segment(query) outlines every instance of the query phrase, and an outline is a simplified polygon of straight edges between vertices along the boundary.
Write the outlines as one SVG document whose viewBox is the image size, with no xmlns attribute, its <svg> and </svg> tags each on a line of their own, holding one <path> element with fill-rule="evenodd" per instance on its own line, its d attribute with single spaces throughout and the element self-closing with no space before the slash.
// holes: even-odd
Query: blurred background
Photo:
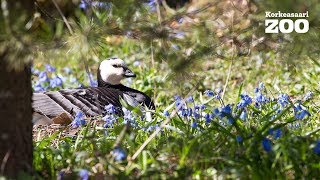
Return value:
<svg viewBox="0 0 320 180">
<path fill-rule="evenodd" d="M 161 177 L 197 177 L 201 175 L 211 177 L 218 172 L 228 178 L 243 177 L 247 178 L 284 177 L 293 179 L 306 176 L 310 172 L 310 178 L 318 177 L 320 164 L 318 160 L 320 152 L 319 129 L 319 108 L 320 40 L 320 0 L 272 0 L 268 1 L 256 0 L 99 0 L 1 0 L 0 25 L 0 129 L 2 141 L 0 145 L 0 160 L 4 158 L 9 151 L 18 155 L 0 168 L 0 176 L 5 166 L 10 175 L 16 176 L 15 168 L 31 171 L 33 164 L 37 177 L 48 178 L 59 177 L 61 172 L 78 172 L 80 168 L 87 168 L 86 174 L 106 175 L 116 174 L 120 177 L 134 175 L 138 178 L 161 174 Z M 93 137 L 74 140 L 74 136 L 66 136 L 56 128 L 35 130 L 32 138 L 31 110 L 31 101 L 32 91 L 37 92 L 91 86 L 96 86 L 96 75 L 99 62 L 110 57 L 122 58 L 137 75 L 136 79 L 127 79 L 124 84 L 147 94 L 153 98 L 157 107 L 157 118 L 151 123 L 139 119 L 142 128 L 132 128 L 122 145 L 129 156 L 133 154 L 166 117 L 161 114 L 175 108 L 174 95 L 188 96 L 193 94 L 187 103 L 195 105 L 193 111 L 197 117 L 173 117 L 171 128 L 161 132 L 161 138 L 155 139 L 135 162 L 130 160 L 128 164 L 115 162 L 112 153 L 115 153 L 114 142 L 124 124 L 119 123 L 116 128 L 100 129 L 97 136 L 95 127 L 89 131 Z M 273 34 L 265 34 L 265 11 L 278 12 L 309 12 L 310 29 L 307 33 Z M 206 109 L 206 120 L 215 110 L 223 112 L 226 108 L 233 121 L 223 116 L 210 124 L 196 112 L 200 106 L 196 106 L 193 99 L 199 100 L 203 108 L 221 104 L 217 109 Z M 246 97 L 245 106 L 252 103 L 252 99 L 240 94 L 245 92 L 253 96 L 255 87 L 258 106 L 250 105 L 247 109 L 237 109 L 234 104 Z M 217 101 L 209 94 L 210 100 L 206 101 L 202 96 L 206 90 L 214 90 L 219 97 Z M 300 106 L 301 101 L 308 103 L 312 95 L 311 91 L 316 94 L 308 110 Z M 79 133 L 79 137 L 86 137 L 87 132 L 80 129 L 72 135 Z M 274 130 L 280 133 L 274 138 Z M 293 102 L 298 102 L 299 106 L 293 106 Z M 247 117 L 247 110 L 250 121 L 245 121 Z M 175 98 L 177 105 L 181 99 Z M 239 116 L 245 113 L 245 119 Z M 263 104 L 262 111 L 259 101 Z M 302 98 L 306 94 L 309 98 Z M 233 105 L 234 115 L 231 109 Z"/>
<path fill-rule="evenodd" d="M 224 88 L 226 93 L 231 92 L 241 84 L 246 84 L 245 88 L 251 89 L 260 82 L 264 82 L 279 91 L 294 92 L 305 92 L 306 85 L 319 83 L 313 78 L 319 74 L 319 67 L 312 60 L 319 59 L 319 27 L 320 5 L 317 0 L 311 0 L 307 2 L 300 0 L 271 1 L 245 0 L 234 1 L 182 0 L 173 1 L 155 0 L 148 1 L 136 0 L 118 0 L 112 1 L 74 0 L 70 1 L 54 0 L 39 0 L 35 1 L 24 1 L 6 16 L 2 12 L 1 21 L 1 33 L 1 49 L 12 48 L 9 58 L 14 65 L 19 65 L 21 61 L 32 61 L 34 69 L 44 70 L 46 63 L 57 68 L 57 76 L 62 79 L 66 87 L 72 87 L 82 85 L 89 85 L 89 74 L 92 73 L 94 80 L 98 62 L 109 57 L 118 57 L 124 59 L 139 74 L 133 86 L 157 98 L 163 95 L 186 94 L 193 88 L 200 91 L 207 89 Z M 292 33 L 288 34 L 264 34 L 264 28 L 265 11 L 278 12 L 302 12 L 309 11 L 310 31 L 305 34 Z M 71 82 L 79 81 L 79 84 L 69 84 L 63 77 L 63 68 L 73 69 Z M 33 77 L 33 87 L 39 85 L 37 77 Z M 8 2 L 8 7 L 3 7 L 3 12 L 13 4 L 17 2 Z"/>
</svg>

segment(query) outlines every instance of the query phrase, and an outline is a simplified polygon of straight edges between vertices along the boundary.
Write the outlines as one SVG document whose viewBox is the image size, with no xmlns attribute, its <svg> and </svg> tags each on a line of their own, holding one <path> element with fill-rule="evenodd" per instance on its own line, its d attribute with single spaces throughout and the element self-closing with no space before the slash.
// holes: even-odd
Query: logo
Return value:
<svg viewBox="0 0 320 180">
<path fill-rule="evenodd" d="M 304 33 L 308 32 L 309 28 L 309 21 L 305 18 L 309 17 L 308 11 L 304 13 L 283 13 L 280 11 L 276 12 L 265 12 L 265 18 L 266 16 L 265 23 L 265 33 L 291 33 L 294 31 L 297 33 Z M 299 18 L 295 20 L 293 20 L 288 18 Z M 280 20 L 278 19 L 281 18 Z"/>
</svg>

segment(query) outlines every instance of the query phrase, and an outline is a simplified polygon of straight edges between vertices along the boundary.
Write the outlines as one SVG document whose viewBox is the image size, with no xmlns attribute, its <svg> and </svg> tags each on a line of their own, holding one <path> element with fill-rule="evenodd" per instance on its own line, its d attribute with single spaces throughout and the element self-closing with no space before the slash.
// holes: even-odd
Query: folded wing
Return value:
<svg viewBox="0 0 320 180">
<path fill-rule="evenodd" d="M 35 93 L 33 95 L 33 104 L 32 104 L 34 111 L 47 116 L 47 117 L 52 118 L 57 116 L 63 113 L 66 113 L 70 116 L 74 116 L 77 112 L 81 111 L 88 116 L 94 116 L 104 114 L 104 109 L 105 105 L 112 104 L 117 108 L 118 113 L 122 113 L 121 108 L 119 97 L 123 98 L 123 93 L 117 89 L 98 87 L 90 87 L 92 88 L 80 89 L 76 89 L 62 90 L 53 92 Z"/>
</svg>

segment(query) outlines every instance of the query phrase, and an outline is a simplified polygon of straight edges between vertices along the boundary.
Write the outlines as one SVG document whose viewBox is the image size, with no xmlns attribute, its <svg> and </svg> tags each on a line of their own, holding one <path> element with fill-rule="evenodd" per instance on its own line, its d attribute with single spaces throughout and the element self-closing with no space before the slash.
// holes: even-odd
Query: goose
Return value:
<svg viewBox="0 0 320 180">
<path fill-rule="evenodd" d="M 90 117 L 101 115 L 105 115 L 106 112 L 104 108 L 107 105 L 112 104 L 115 108 L 117 114 L 122 115 L 122 106 L 120 102 L 121 98 L 128 104 L 134 107 L 139 106 L 142 111 L 146 107 L 149 109 L 154 110 L 155 106 L 151 98 L 144 93 L 121 84 L 121 81 L 126 78 L 135 77 L 137 76 L 131 71 L 123 60 L 118 58 L 109 58 L 100 62 L 97 74 L 98 87 L 89 87 L 74 89 L 64 89 L 57 91 L 52 91 L 37 93 L 33 93 L 32 106 L 34 112 L 33 119 L 34 124 L 52 124 L 52 119 L 63 114 L 68 116 L 70 118 L 74 117 L 77 113 L 81 112 Z M 40 122 L 39 119 L 43 119 Z"/>
</svg>

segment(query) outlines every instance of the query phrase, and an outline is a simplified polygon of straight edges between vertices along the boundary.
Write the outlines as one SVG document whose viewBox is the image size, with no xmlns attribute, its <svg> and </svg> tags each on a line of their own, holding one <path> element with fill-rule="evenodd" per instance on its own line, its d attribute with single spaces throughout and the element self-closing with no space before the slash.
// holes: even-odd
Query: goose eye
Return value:
<svg viewBox="0 0 320 180">
<path fill-rule="evenodd" d="M 121 66 L 116 64 L 111 66 L 114 66 L 112 67 L 118 68 Z"/>
</svg>

